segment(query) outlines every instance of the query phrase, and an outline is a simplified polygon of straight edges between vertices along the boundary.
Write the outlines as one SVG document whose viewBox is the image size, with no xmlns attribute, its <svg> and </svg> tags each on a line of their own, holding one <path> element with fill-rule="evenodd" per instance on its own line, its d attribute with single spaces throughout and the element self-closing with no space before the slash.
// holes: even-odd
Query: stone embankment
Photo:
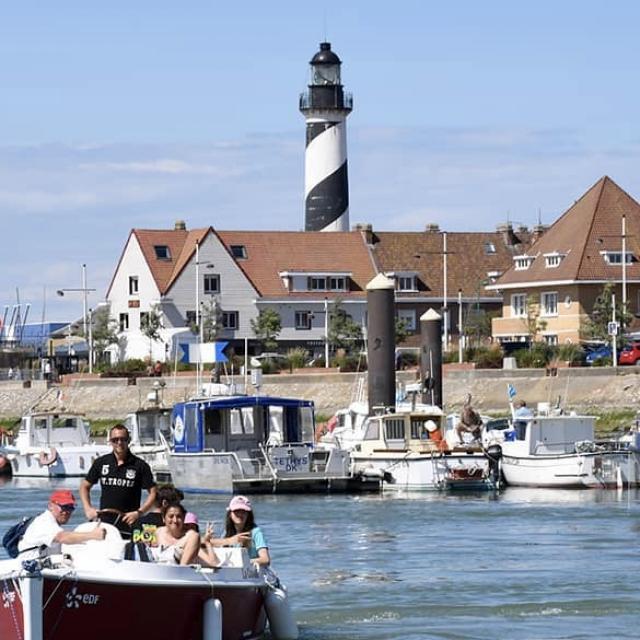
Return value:
<svg viewBox="0 0 640 640">
<path fill-rule="evenodd" d="M 559 397 L 563 407 L 580 411 L 608 411 L 640 408 L 640 368 L 557 369 L 557 375 L 550 376 L 543 370 L 488 370 L 447 371 L 443 382 L 446 411 L 459 409 L 468 393 L 472 394 L 472 402 L 481 412 L 504 412 L 507 407 L 507 384 L 511 383 L 517 390 L 517 397 L 526 399 L 528 403 L 547 402 L 555 404 Z M 88 379 L 78 378 L 65 385 L 46 386 L 43 381 L 34 381 L 30 388 L 24 388 L 22 382 L 0 382 L 0 418 L 13 418 L 24 414 L 30 409 L 44 409 L 60 407 L 85 413 L 89 419 L 122 419 L 129 413 L 148 403 L 156 378 L 138 378 L 134 386 L 125 379 Z M 337 409 L 348 405 L 356 397 L 359 386 L 366 393 L 366 383 L 359 374 L 339 373 L 315 374 L 287 374 L 264 376 L 261 393 L 314 399 L 318 414 L 330 415 Z M 195 377 L 166 376 L 160 379 L 166 385 L 159 392 L 166 406 L 189 397 L 195 390 Z M 416 381 L 416 371 L 398 372 L 398 378 L 404 382 Z"/>
</svg>

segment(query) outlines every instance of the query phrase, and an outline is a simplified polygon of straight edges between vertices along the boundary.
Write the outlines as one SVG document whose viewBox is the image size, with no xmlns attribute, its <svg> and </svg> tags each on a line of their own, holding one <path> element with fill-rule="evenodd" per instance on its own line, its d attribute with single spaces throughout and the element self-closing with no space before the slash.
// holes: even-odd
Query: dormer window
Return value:
<svg viewBox="0 0 640 640">
<path fill-rule="evenodd" d="M 514 256 L 513 260 L 515 265 L 515 270 L 527 270 L 532 263 L 535 257 L 534 256 L 520 255 L 518 256 Z"/>
<path fill-rule="evenodd" d="M 231 245 L 230 248 L 232 254 L 234 258 L 239 259 L 247 259 L 247 251 L 245 245 Z"/>
<path fill-rule="evenodd" d="M 303 272 L 283 271 L 278 274 L 282 280 L 284 286 L 288 291 L 335 292 L 344 292 L 349 291 L 349 279 L 351 274 L 347 272 L 332 273 L 312 272 Z"/>
<path fill-rule="evenodd" d="M 621 251 L 601 251 L 600 253 L 603 257 L 606 263 L 612 265 L 622 265 L 622 255 L 623 255 Z M 633 254 L 629 252 L 625 252 L 626 263 L 629 264 L 633 262 Z"/>
<path fill-rule="evenodd" d="M 495 283 L 495 281 L 503 274 L 499 271 L 490 271 L 488 272 L 487 273 L 487 278 L 492 282 L 490 283 Z"/>
<path fill-rule="evenodd" d="M 484 251 L 486 255 L 492 255 L 496 253 L 496 248 L 494 243 L 489 241 L 484 243 Z"/>
<path fill-rule="evenodd" d="M 554 252 L 550 253 L 544 254 L 545 262 L 545 268 L 554 268 L 558 267 L 566 255 L 558 252 Z"/>
<path fill-rule="evenodd" d="M 157 259 L 162 260 L 171 260 L 171 253 L 169 247 L 166 245 L 154 245 L 154 249 L 155 253 Z"/>
<path fill-rule="evenodd" d="M 398 291 L 413 292 L 417 292 L 417 274 L 410 272 L 395 272 L 391 277 L 395 278 L 396 290 Z"/>
</svg>

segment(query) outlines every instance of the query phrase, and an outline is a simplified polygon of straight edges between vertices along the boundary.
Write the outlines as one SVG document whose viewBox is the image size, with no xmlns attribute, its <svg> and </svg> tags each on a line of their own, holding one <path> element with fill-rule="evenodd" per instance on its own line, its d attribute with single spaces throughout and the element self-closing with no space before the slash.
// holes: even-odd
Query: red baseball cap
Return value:
<svg viewBox="0 0 640 640">
<path fill-rule="evenodd" d="M 72 491 L 68 490 L 59 489 L 52 492 L 50 496 L 49 500 L 59 505 L 75 505 L 75 499 Z"/>
</svg>

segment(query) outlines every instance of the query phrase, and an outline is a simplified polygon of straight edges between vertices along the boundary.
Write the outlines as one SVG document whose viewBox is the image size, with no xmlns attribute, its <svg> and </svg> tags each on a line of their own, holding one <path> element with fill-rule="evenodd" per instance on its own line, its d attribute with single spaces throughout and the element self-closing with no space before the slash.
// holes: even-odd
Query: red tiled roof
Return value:
<svg viewBox="0 0 640 640">
<path fill-rule="evenodd" d="M 150 268 L 152 275 L 161 294 L 166 293 L 195 251 L 196 243 L 202 241 L 211 228 L 190 230 L 154 230 L 134 229 L 133 233 L 137 238 L 144 256 Z M 171 258 L 167 260 L 156 258 L 155 246 L 168 246 Z"/>
<path fill-rule="evenodd" d="M 511 266 L 513 255 L 523 252 L 530 240 L 530 232 L 505 230 L 493 232 L 447 232 L 447 292 L 449 298 L 456 296 L 460 288 L 464 297 L 482 295 L 500 297 L 497 293 L 484 291 L 483 281 L 487 281 L 489 272 L 503 272 Z M 379 270 L 387 273 L 400 271 L 415 272 L 418 277 L 418 293 L 401 292 L 402 297 L 429 297 L 442 298 L 444 293 L 443 253 L 444 241 L 442 231 L 427 231 L 423 232 L 375 232 L 373 254 Z M 495 254 L 490 251 L 491 247 L 495 248 Z"/>
<path fill-rule="evenodd" d="M 640 280 L 640 205 L 606 175 L 594 185 L 561 216 L 527 251 L 527 255 L 536 257 L 528 269 L 515 270 L 514 266 L 499 279 L 496 285 L 511 285 L 521 283 L 556 281 L 597 281 L 621 279 L 621 264 L 608 264 L 601 253 L 605 251 L 621 252 L 622 215 L 626 216 L 627 251 L 635 255 L 635 261 L 627 265 L 627 278 Z M 559 266 L 552 268 L 546 267 L 544 254 L 555 253 L 566 254 Z"/>
<path fill-rule="evenodd" d="M 318 292 L 291 292 L 286 289 L 279 273 L 285 272 L 332 273 L 351 272 L 351 291 L 338 294 L 343 298 L 366 297 L 365 285 L 377 274 L 360 232 L 330 232 L 236 231 L 219 231 L 218 235 L 230 251 L 232 245 L 242 245 L 246 248 L 247 259 L 236 259 L 238 265 L 263 297 L 318 298 Z"/>
</svg>

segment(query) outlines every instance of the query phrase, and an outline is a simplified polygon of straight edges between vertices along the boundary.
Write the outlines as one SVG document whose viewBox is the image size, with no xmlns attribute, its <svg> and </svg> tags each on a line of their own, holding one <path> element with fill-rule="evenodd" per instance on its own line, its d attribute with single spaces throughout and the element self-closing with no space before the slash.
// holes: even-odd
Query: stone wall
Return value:
<svg viewBox="0 0 640 640">
<path fill-rule="evenodd" d="M 594 408 L 604 410 L 640 408 L 640 367 L 615 369 L 607 368 L 557 369 L 557 375 L 550 376 L 543 370 L 488 371 L 484 370 L 452 371 L 445 372 L 444 387 L 445 409 L 457 410 L 470 392 L 475 407 L 484 412 L 507 411 L 507 384 L 511 383 L 518 392 L 517 398 L 522 398 L 532 405 L 538 402 L 556 402 L 559 396 L 563 407 L 584 411 Z M 135 385 L 130 385 L 126 379 L 97 379 L 72 381 L 68 386 L 53 386 L 49 388 L 41 381 L 33 382 L 31 388 L 23 388 L 22 382 L 0 381 L 0 418 L 13 418 L 21 416 L 31 408 L 43 409 L 61 407 L 85 413 L 88 418 L 120 419 L 148 402 L 147 398 L 158 378 L 138 378 Z M 261 393 L 314 399 L 318 414 L 330 415 L 337 409 L 348 405 L 355 397 L 355 391 L 358 387 L 359 374 L 330 373 L 326 374 L 287 374 L 264 376 Z M 160 380 L 166 384 L 160 393 L 166 406 L 189 397 L 195 390 L 195 377 L 177 377 L 165 376 Z M 413 382 L 417 378 L 414 371 L 398 372 L 398 377 L 405 382 Z M 360 383 L 366 396 L 366 382 Z"/>
</svg>

